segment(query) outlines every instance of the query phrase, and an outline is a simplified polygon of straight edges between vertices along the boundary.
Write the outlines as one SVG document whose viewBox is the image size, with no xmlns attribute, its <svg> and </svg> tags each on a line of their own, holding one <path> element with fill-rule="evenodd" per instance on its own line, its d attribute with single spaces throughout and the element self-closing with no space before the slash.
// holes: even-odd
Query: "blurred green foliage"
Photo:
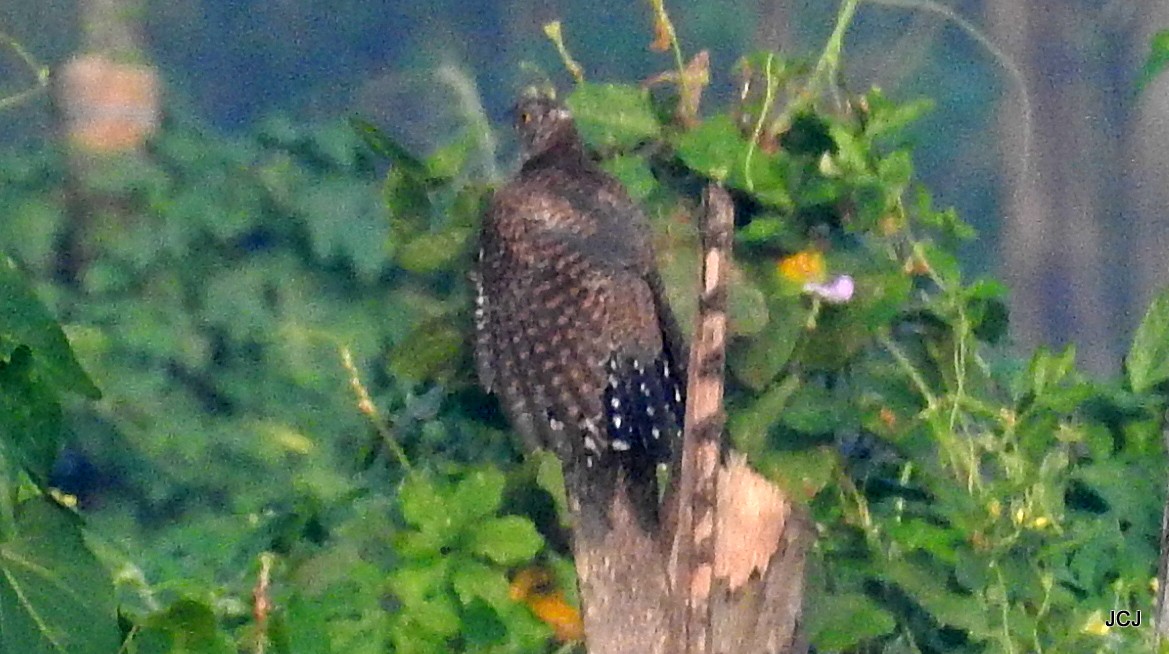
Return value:
<svg viewBox="0 0 1169 654">
<path fill-rule="evenodd" d="M 87 218 L 87 259 L 72 282 L 55 281 L 56 247 L 66 230 L 63 163 L 51 153 L 0 160 L 0 241 L 11 255 L 0 270 L 0 607 L 4 652 L 100 652 L 136 652 L 277 652 L 551 652 L 551 630 L 509 594 L 509 573 L 538 561 L 568 581 L 557 467 L 543 456 L 521 465 L 494 403 L 477 389 L 469 364 L 467 275 L 477 222 L 490 189 L 461 173 L 476 141 L 468 135 L 423 160 L 361 121 L 309 131 L 274 119 L 251 140 L 226 142 L 177 124 L 152 143 L 147 161 L 112 162 L 89 191 L 120 199 Z M 953 250 L 974 231 L 916 185 L 903 131 L 928 105 L 896 103 L 877 92 L 835 101 L 808 68 L 764 54 L 744 58 L 740 72 L 753 83 L 737 105 L 685 128 L 672 121 L 674 95 L 622 84 L 580 84 L 568 97 L 585 137 L 653 217 L 665 279 L 685 325 L 693 311 L 695 191 L 710 178 L 728 185 L 738 208 L 728 398 L 728 437 L 757 468 L 807 506 L 818 526 L 806 611 L 808 633 L 820 651 L 874 652 L 1137 651 L 1148 648 L 1152 630 L 1109 629 L 1102 621 L 1111 609 L 1150 610 L 1163 480 L 1164 385 L 1169 376 L 1169 295 L 1155 302 L 1134 340 L 1125 380 L 1092 383 L 1076 372 L 1073 351 L 1039 351 L 1027 362 L 1005 359 L 990 346 L 1006 334 L 1005 289 L 994 280 L 965 278 Z M 27 271 L 66 327 L 61 331 L 18 270 Z M 854 286 L 846 297 L 816 290 L 845 276 Z M 88 485 L 62 463 L 79 458 L 91 469 Z"/>
</svg>

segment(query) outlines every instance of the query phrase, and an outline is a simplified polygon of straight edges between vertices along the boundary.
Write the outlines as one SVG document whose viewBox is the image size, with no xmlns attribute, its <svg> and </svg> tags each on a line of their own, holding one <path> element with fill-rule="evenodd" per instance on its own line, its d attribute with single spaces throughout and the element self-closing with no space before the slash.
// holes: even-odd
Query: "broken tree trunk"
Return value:
<svg viewBox="0 0 1169 654">
<path fill-rule="evenodd" d="M 662 528 L 652 534 L 636 519 L 635 500 L 619 488 L 608 507 L 584 507 L 578 498 L 590 496 L 583 476 L 567 472 L 566 485 L 575 528 L 574 549 L 589 654 L 653 653 L 658 654 L 799 654 L 808 650 L 801 631 L 805 555 L 813 534 L 809 523 L 779 488 L 749 469 L 741 455 L 722 456 L 723 384 L 727 322 L 726 305 L 734 206 L 723 188 L 711 184 L 704 195 L 703 262 L 698 320 L 690 352 L 687 406 L 682 452 L 675 458 L 670 476 L 672 486 L 663 510 Z"/>
</svg>

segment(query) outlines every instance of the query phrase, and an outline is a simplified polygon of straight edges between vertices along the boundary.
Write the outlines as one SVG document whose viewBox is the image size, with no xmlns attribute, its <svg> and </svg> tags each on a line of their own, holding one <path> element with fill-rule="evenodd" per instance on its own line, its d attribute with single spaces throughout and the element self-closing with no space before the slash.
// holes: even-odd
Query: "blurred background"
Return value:
<svg viewBox="0 0 1169 654">
<path fill-rule="evenodd" d="M 1099 375 L 1117 371 L 1124 345 L 1153 291 L 1168 279 L 1163 253 L 1169 245 L 1169 223 L 1161 219 L 1168 196 L 1166 138 L 1169 127 L 1169 80 L 1156 81 L 1140 94 L 1135 88 L 1152 33 L 1169 24 L 1169 2 L 965 0 L 940 4 L 892 0 L 864 4 L 846 42 L 847 86 L 860 92 L 877 84 L 894 98 L 931 97 L 937 107 L 918 127 L 917 172 L 944 205 L 954 205 L 982 236 L 964 252 L 969 271 L 1003 276 L 1012 290 L 1012 334 L 1022 352 L 1040 344 L 1076 344 L 1084 368 Z M 276 116 L 298 124 L 330 122 L 354 114 L 368 117 L 420 154 L 432 150 L 481 111 L 497 126 L 519 87 L 548 77 L 564 88 L 570 82 L 540 27 L 549 20 L 563 20 L 569 46 L 593 80 L 637 80 L 669 68 L 670 60 L 645 47 L 651 11 L 645 2 L 343 0 L 336 2 L 245 0 L 7 0 L 0 8 L 0 26 L 60 79 L 65 62 L 89 52 L 148 66 L 157 79 L 160 112 L 229 136 L 248 135 Z M 774 47 L 790 58 L 812 57 L 830 30 L 836 3 L 789 0 L 737 1 L 681 4 L 671 8 L 686 45 L 711 51 L 713 87 L 707 103 L 722 104 L 735 89 L 731 67 L 742 53 Z M 58 92 L 56 104 L 48 93 L 4 112 L 0 135 L 6 149 L 55 147 L 64 104 Z M 31 75 L 10 47 L 0 50 L 0 87 L 9 92 L 26 88 Z"/>
<path fill-rule="evenodd" d="M 463 249 L 475 224 L 438 216 L 428 236 L 395 243 L 395 218 L 446 205 L 473 217 L 477 193 L 403 206 L 384 170 L 346 122 L 351 115 L 368 119 L 418 156 L 436 155 L 481 187 L 506 175 L 514 162 L 505 112 L 521 87 L 548 80 L 565 90 L 572 83 L 541 26 L 562 20 L 566 43 L 592 82 L 642 80 L 673 67 L 672 57 L 650 51 L 651 9 L 642 1 L 442 0 L 4 0 L 0 13 L 0 98 L 35 91 L 0 112 L 0 249 L 16 259 L 60 318 L 106 398 L 94 408 L 69 413 L 79 444 L 59 462 L 56 484 L 93 507 L 117 495 L 133 499 L 94 519 L 142 527 L 148 569 L 215 560 L 245 522 L 284 516 L 273 528 L 311 538 L 322 506 L 380 481 L 348 474 L 375 453 L 347 382 L 359 368 L 401 436 L 417 449 L 475 460 L 485 447 L 504 448 L 503 423 L 433 419 L 456 410 L 472 414 L 483 396 L 452 381 L 467 327 Z M 1138 88 L 1152 35 L 1169 26 L 1169 2 L 1146 0 L 960 0 L 946 3 L 882 0 L 863 3 L 845 40 L 845 87 L 860 93 L 876 85 L 897 101 L 929 97 L 935 106 L 913 129 L 915 169 L 940 206 L 954 206 L 980 233 L 961 250 L 967 272 L 1004 278 L 1010 288 L 1011 348 L 1024 357 L 1037 346 L 1076 346 L 1082 370 L 1112 376 L 1150 297 L 1168 281 L 1169 221 L 1169 75 Z M 712 86 L 703 101 L 709 110 L 726 106 L 736 94 L 735 62 L 746 53 L 774 48 L 791 62 L 814 61 L 832 28 L 838 4 L 792 0 L 675 2 L 669 8 L 688 54 L 710 50 Z M 350 348 L 358 367 L 342 366 L 341 348 Z M 41 65 L 51 73 L 39 93 L 36 72 Z M 169 530 L 152 543 L 151 525 Z"/>
</svg>

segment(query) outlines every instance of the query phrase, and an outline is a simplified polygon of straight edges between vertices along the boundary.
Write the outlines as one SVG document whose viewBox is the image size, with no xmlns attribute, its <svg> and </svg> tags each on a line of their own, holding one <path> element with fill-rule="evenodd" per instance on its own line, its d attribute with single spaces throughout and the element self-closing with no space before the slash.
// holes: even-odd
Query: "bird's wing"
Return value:
<svg viewBox="0 0 1169 654">
<path fill-rule="evenodd" d="M 502 200 L 533 219 L 531 224 L 537 225 L 548 238 L 558 238 L 574 250 L 590 258 L 600 267 L 617 270 L 634 270 L 643 275 L 654 269 L 650 225 L 644 213 L 635 205 L 615 179 L 600 170 L 552 167 L 531 173 L 520 180 Z"/>
</svg>

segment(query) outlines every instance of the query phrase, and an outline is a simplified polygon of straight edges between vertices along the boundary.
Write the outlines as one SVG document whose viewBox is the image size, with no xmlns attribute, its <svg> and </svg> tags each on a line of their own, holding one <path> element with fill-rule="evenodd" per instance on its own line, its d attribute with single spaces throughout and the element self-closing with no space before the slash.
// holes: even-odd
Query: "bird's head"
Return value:
<svg viewBox="0 0 1169 654">
<path fill-rule="evenodd" d="M 544 153 L 555 147 L 579 147 L 579 141 L 570 111 L 562 104 L 546 96 L 523 97 L 514 108 L 515 125 L 523 152 L 524 159 L 527 160 Z"/>
</svg>

